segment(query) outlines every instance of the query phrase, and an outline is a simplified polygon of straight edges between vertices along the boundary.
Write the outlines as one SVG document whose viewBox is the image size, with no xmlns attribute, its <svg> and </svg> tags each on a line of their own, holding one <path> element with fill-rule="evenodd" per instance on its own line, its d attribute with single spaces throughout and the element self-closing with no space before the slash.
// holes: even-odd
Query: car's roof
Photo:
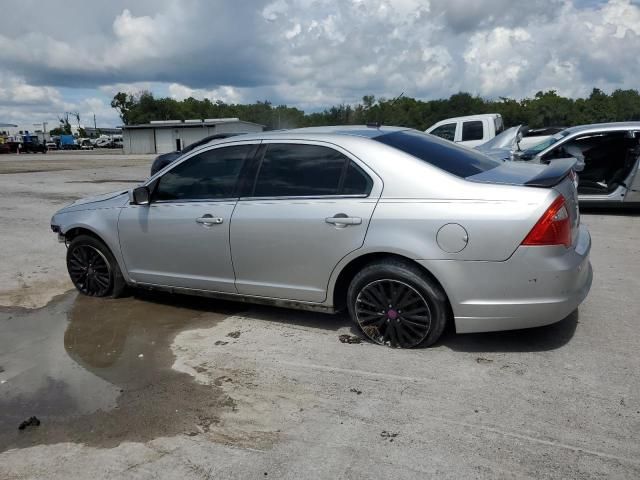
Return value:
<svg viewBox="0 0 640 480">
<path fill-rule="evenodd" d="M 631 121 L 629 122 L 614 122 L 594 124 L 576 126 L 567 128 L 565 131 L 569 132 L 570 134 L 584 132 L 605 131 L 628 130 L 640 130 L 640 121 Z"/>
<path fill-rule="evenodd" d="M 492 118 L 496 118 L 501 116 L 501 114 L 495 113 L 487 113 L 485 114 L 476 114 L 463 116 L 453 117 L 447 118 L 437 122 L 434 125 L 441 123 L 447 123 L 460 120 L 470 120 L 479 119 Z"/>
<path fill-rule="evenodd" d="M 337 126 L 331 126 L 309 127 L 293 129 L 269 131 L 253 133 L 249 133 L 220 140 L 213 140 L 208 144 L 221 143 L 226 143 L 230 141 L 240 141 L 290 139 L 317 139 L 317 140 L 333 138 L 337 136 L 359 137 L 363 138 L 372 139 L 387 134 L 411 129 L 406 127 L 384 126 L 350 125 L 339 125 Z"/>
</svg>

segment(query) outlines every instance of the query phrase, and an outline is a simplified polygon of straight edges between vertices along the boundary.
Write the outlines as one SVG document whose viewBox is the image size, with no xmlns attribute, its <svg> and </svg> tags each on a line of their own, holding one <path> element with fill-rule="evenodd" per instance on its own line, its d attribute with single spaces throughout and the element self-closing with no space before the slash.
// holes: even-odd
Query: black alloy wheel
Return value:
<svg viewBox="0 0 640 480">
<path fill-rule="evenodd" d="M 78 290 L 82 293 L 89 296 L 103 297 L 109 294 L 113 287 L 113 276 L 109 262 L 103 253 L 97 248 L 91 245 L 82 243 L 75 245 L 71 244 L 67 257 L 67 267 L 72 281 Z"/>
<path fill-rule="evenodd" d="M 395 279 L 380 279 L 371 282 L 362 287 L 358 293 L 355 303 L 355 320 L 367 337 L 376 343 L 390 346 L 396 348 L 412 348 L 422 343 L 429 334 L 432 324 L 432 314 L 429 304 L 418 290 L 406 283 Z"/>
</svg>

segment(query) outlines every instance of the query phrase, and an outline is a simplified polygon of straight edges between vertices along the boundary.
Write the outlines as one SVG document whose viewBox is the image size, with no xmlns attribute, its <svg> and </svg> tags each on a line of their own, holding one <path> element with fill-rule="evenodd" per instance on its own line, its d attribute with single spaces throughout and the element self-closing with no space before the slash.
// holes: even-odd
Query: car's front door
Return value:
<svg viewBox="0 0 640 480">
<path fill-rule="evenodd" d="M 237 291 L 241 294 L 310 302 L 321 302 L 325 300 L 327 286 L 332 270 L 344 256 L 362 246 L 370 219 L 380 194 L 380 182 L 371 171 L 337 148 L 320 144 L 300 143 L 264 142 L 256 180 L 245 195 L 240 198 L 233 215 L 230 236 Z"/>
<path fill-rule="evenodd" d="M 152 191 L 151 205 L 127 205 L 119 216 L 118 228 L 121 248 L 127 270 L 132 280 L 141 283 L 204 290 L 235 293 L 234 275 L 229 246 L 229 227 L 232 214 L 237 201 L 237 184 L 246 161 L 251 157 L 257 148 L 257 144 L 243 144 L 218 147 L 198 153 L 177 164 L 149 186 Z"/>
</svg>

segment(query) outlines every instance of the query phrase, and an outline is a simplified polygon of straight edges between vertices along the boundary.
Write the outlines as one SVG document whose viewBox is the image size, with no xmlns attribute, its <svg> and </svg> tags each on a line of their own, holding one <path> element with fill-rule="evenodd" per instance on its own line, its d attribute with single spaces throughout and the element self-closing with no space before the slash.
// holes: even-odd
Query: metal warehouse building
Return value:
<svg viewBox="0 0 640 480">
<path fill-rule="evenodd" d="M 194 120 L 183 120 L 153 121 L 147 124 L 133 125 L 127 125 L 123 127 L 123 143 L 124 153 L 133 154 L 165 153 L 182 149 L 190 144 L 210 135 L 226 133 L 247 133 L 263 131 L 264 126 L 250 122 L 242 121 L 237 118 L 222 118 L 218 119 Z"/>
</svg>

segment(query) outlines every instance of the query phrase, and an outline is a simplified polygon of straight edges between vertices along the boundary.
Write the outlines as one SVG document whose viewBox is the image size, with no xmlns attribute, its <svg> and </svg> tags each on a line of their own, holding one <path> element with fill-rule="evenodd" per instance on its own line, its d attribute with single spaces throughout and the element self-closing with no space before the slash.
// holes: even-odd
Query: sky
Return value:
<svg viewBox="0 0 640 480">
<path fill-rule="evenodd" d="M 618 88 L 640 88 L 640 0 L 313 0 L 30 0 L 22 0 L 3 7 L 0 28 L 0 121 L 27 125 L 48 120 L 50 129 L 64 112 L 80 112 L 82 124 L 92 125 L 94 113 L 99 127 L 120 125 L 117 112 L 109 106 L 115 92 L 150 90 L 157 96 L 208 98 L 233 103 L 252 103 L 261 99 L 314 112 L 339 103 L 357 103 L 366 94 L 389 98 L 402 94 L 421 99 L 445 98 L 461 90 L 489 98 L 508 97 L 523 98 L 551 88 L 571 98 L 587 95 L 594 86 L 608 92 Z"/>
</svg>

